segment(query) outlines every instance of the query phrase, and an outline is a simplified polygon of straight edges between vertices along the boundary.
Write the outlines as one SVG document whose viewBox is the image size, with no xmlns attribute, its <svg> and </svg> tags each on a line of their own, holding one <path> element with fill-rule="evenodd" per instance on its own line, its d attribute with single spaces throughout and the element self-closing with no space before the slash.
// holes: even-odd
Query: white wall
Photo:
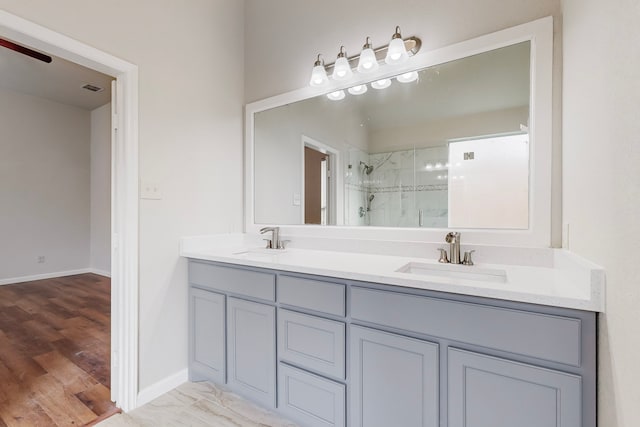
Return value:
<svg viewBox="0 0 640 427">
<path fill-rule="evenodd" d="M 27 95 L 0 89 L 0 235 L 0 280 L 83 269 L 89 266 L 89 210 L 89 164 L 90 115 L 88 111 Z M 37 263 L 38 256 L 45 256 L 45 263 Z"/>
<path fill-rule="evenodd" d="M 600 264 L 605 268 L 607 281 L 606 314 L 599 317 L 599 425 L 606 427 L 634 427 L 640 425 L 640 386 L 640 365 L 637 360 L 640 350 L 640 265 L 637 258 L 640 253 L 640 58 L 640 3 L 633 0 L 563 0 L 564 32 L 563 131 L 563 221 L 569 225 L 568 248 Z"/>
<path fill-rule="evenodd" d="M 255 176 L 254 183 L 257 195 L 255 199 L 256 223 L 263 224 L 303 224 L 302 211 L 304 200 L 298 205 L 293 204 L 293 193 L 302 194 L 304 180 L 302 176 L 302 135 L 328 146 L 338 151 L 339 162 L 345 165 L 349 150 L 355 147 L 367 150 L 367 132 L 361 125 L 362 120 L 358 116 L 353 114 L 348 104 L 332 101 L 323 96 L 315 99 L 291 104 L 255 114 Z M 344 173 L 334 173 L 338 192 L 338 198 L 341 198 L 344 185 Z M 340 224 L 344 216 L 343 201 L 339 200 L 335 205 Z M 327 104 L 333 104 L 330 109 Z"/>
<path fill-rule="evenodd" d="M 243 0 L 168 0 L 160 3 L 154 0 L 91 2 L 80 0 L 31 0 L 0 0 L 0 8 L 93 46 L 139 66 L 139 111 L 140 169 L 141 179 L 160 183 L 163 200 L 140 200 L 140 362 L 139 387 L 143 389 L 187 367 L 187 277 L 186 260 L 179 258 L 179 236 L 242 230 L 242 159 L 243 51 L 244 47 Z M 220 48 L 230 42 L 231 49 Z"/>
<path fill-rule="evenodd" d="M 90 150 L 90 195 L 90 256 L 89 265 L 92 270 L 106 274 L 110 274 L 111 268 L 111 239 L 111 116 L 111 104 L 109 103 L 90 112 L 91 127 Z"/>
<path fill-rule="evenodd" d="M 306 86 L 317 53 L 323 53 L 327 62 L 332 62 L 342 44 L 351 55 L 360 52 L 366 36 L 370 36 L 375 47 L 388 43 L 396 25 L 401 26 L 403 37 L 414 35 L 420 37 L 423 43 L 421 55 L 431 50 L 550 15 L 554 15 L 554 116 L 553 135 L 552 245 L 561 246 L 561 146 L 560 141 L 561 125 L 561 31 L 560 0 L 518 1 L 490 0 L 461 0 L 453 2 L 421 2 L 410 0 L 361 0 L 353 1 L 327 0 L 310 12 L 308 2 L 296 0 L 246 0 L 245 101 L 250 102 Z"/>
</svg>

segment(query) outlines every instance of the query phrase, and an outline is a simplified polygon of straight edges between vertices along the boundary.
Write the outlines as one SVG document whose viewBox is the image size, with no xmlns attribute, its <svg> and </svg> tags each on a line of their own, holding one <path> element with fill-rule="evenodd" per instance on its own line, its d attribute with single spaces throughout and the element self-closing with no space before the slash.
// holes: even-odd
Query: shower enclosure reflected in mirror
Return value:
<svg viewBox="0 0 640 427">
<path fill-rule="evenodd" d="M 527 229 L 529 224 L 529 158 L 530 68 L 531 42 L 527 41 L 419 70 L 417 80 L 405 83 L 396 78 L 388 88 L 377 89 L 372 85 L 361 95 L 348 94 L 343 100 L 334 101 L 322 95 L 258 112 L 254 115 L 254 184 L 255 222 L 281 224 L 322 224 L 360 226 L 405 227 Z M 304 153 L 313 149 L 328 167 L 311 166 Z M 312 175 L 309 166 L 318 172 Z"/>
</svg>

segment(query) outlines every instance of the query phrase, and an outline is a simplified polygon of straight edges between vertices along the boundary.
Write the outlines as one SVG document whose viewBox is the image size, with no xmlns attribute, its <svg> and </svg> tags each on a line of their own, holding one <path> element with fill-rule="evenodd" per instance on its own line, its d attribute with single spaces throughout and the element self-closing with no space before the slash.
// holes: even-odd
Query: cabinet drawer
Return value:
<svg viewBox="0 0 640 427">
<path fill-rule="evenodd" d="M 352 287 L 351 314 L 352 318 L 436 337 L 440 337 L 522 355 L 579 367 L 581 363 L 581 319 L 556 316 L 524 311 L 473 304 L 357 287 Z"/>
<path fill-rule="evenodd" d="M 278 408 L 285 416 L 305 426 L 312 427 L 344 427 L 346 415 L 345 410 L 345 386 L 340 384 L 281 363 L 279 367 L 278 382 Z"/>
<path fill-rule="evenodd" d="M 270 301 L 275 301 L 275 274 L 246 270 L 230 267 L 225 267 L 206 263 L 191 261 L 189 264 L 189 282 L 195 285 L 213 289 L 252 297 Z"/>
<path fill-rule="evenodd" d="M 317 280 L 282 275 L 278 277 L 278 301 L 281 303 L 344 317 L 346 305 L 345 300 L 345 292 L 346 288 L 344 284 L 326 282 Z"/>
<path fill-rule="evenodd" d="M 318 317 L 280 309 L 278 313 L 278 352 L 280 359 L 320 373 L 345 380 L 345 323 L 324 319 Z"/>
</svg>

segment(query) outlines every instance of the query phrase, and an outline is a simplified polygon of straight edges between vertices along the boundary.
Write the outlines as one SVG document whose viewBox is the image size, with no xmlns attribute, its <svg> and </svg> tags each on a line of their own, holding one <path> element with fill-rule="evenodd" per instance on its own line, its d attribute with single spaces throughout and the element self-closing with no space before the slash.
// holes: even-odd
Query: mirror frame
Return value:
<svg viewBox="0 0 640 427">
<path fill-rule="evenodd" d="M 379 68 L 376 72 L 360 76 L 346 83 L 333 81 L 323 88 L 307 87 L 247 104 L 245 108 L 245 199 L 244 212 L 246 233 L 257 233 L 260 228 L 266 226 L 279 226 L 287 238 L 312 237 L 377 240 L 442 242 L 448 228 L 414 228 L 363 226 L 336 226 L 276 224 L 256 224 L 254 212 L 254 115 L 259 112 L 372 81 L 397 75 L 406 72 L 425 68 L 527 41 L 531 41 L 530 62 L 530 115 L 529 128 L 530 146 L 529 199 L 529 228 L 525 230 L 479 229 L 455 228 L 462 233 L 465 244 L 540 247 L 551 247 L 552 131 L 553 17 L 546 17 L 541 19 L 482 36 L 428 52 L 422 51 L 400 66 Z"/>
</svg>

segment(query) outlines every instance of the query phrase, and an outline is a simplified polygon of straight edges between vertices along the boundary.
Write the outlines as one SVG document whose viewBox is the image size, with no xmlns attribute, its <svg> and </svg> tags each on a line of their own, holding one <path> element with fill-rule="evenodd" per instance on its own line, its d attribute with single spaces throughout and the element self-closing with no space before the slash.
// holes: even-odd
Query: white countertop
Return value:
<svg viewBox="0 0 640 427">
<path fill-rule="evenodd" d="M 591 311 L 604 312 L 604 296 L 605 276 L 602 268 L 568 251 L 560 249 L 531 249 L 528 255 L 526 249 L 518 249 L 521 253 L 520 264 L 513 260 L 513 248 L 486 248 L 496 262 L 486 262 L 486 256 L 473 266 L 439 264 L 436 257 L 431 258 L 355 252 L 340 250 L 340 242 L 333 242 L 336 250 L 317 250 L 307 241 L 307 248 L 295 247 L 293 243 L 284 251 L 262 250 L 260 237 L 237 233 L 182 238 L 180 244 L 180 255 L 187 258 L 204 260 L 370 282 L 406 287 L 492 298 Z M 396 271 L 409 263 L 416 263 L 425 268 L 422 274 L 405 273 Z M 442 269 L 470 278 L 450 277 Z M 503 250 L 505 259 L 509 259 L 509 263 L 499 264 Z M 482 273 L 505 274 L 503 278 L 492 275 L 484 276 Z M 327 248 L 325 242 L 316 246 Z M 482 252 L 482 247 L 476 247 L 478 252 Z"/>
</svg>

